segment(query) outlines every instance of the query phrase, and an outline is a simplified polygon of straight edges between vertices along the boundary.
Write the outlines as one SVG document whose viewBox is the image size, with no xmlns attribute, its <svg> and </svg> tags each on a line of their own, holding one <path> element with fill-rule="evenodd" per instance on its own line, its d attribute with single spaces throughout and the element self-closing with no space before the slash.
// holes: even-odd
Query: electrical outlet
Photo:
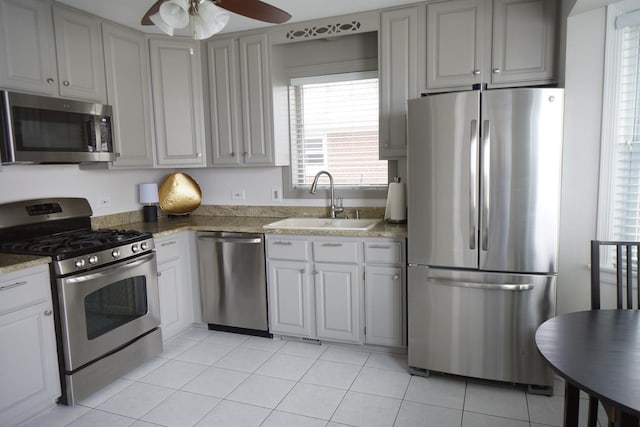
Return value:
<svg viewBox="0 0 640 427">
<path fill-rule="evenodd" d="M 282 202 L 282 188 L 279 186 L 272 186 L 271 189 L 271 198 L 272 202 Z"/>
<path fill-rule="evenodd" d="M 234 200 L 245 200 L 245 190 L 243 189 L 239 190 L 232 190 L 231 195 L 231 199 Z"/>
<path fill-rule="evenodd" d="M 110 207 L 111 205 L 111 201 L 109 197 L 102 197 L 100 198 L 99 198 L 97 203 L 99 208 L 103 208 Z"/>
</svg>

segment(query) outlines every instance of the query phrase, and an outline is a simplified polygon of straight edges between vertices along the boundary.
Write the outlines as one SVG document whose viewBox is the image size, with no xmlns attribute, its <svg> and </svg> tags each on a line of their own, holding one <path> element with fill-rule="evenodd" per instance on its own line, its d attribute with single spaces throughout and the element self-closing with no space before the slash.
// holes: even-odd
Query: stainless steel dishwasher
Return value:
<svg viewBox="0 0 640 427">
<path fill-rule="evenodd" d="M 200 280 L 200 289 L 202 305 L 202 319 L 211 329 L 265 336 L 271 336 L 268 331 L 266 274 L 265 269 L 264 234 L 225 232 L 197 232 L 197 239 Z"/>
</svg>

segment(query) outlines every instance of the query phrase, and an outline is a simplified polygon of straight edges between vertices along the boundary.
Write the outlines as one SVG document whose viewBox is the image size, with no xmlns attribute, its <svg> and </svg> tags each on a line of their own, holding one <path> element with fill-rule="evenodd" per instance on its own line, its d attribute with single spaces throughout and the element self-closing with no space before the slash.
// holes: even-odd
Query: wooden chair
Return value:
<svg viewBox="0 0 640 427">
<path fill-rule="evenodd" d="M 633 285 L 633 270 L 640 271 L 639 256 L 640 242 L 605 241 L 591 240 L 591 309 L 597 310 L 601 308 L 601 268 L 600 251 L 601 247 L 605 247 L 615 251 L 616 289 L 616 309 L 638 309 L 638 301 L 640 301 L 640 274 L 636 274 L 637 295 L 634 302 Z M 588 427 L 597 427 L 598 400 L 590 395 L 589 402 Z M 610 409 L 605 407 L 609 418 L 609 426 L 625 424 L 625 414 L 613 414 Z"/>
</svg>

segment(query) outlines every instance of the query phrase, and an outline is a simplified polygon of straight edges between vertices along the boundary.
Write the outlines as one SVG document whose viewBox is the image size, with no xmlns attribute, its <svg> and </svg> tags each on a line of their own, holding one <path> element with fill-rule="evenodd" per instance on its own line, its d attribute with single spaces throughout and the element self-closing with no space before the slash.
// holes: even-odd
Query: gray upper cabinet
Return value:
<svg viewBox="0 0 640 427">
<path fill-rule="evenodd" d="M 419 81 L 420 77 L 424 75 L 424 39 L 424 19 L 426 12 L 425 5 L 382 12 L 379 39 L 379 84 L 380 88 L 379 151 L 379 159 L 391 159 L 405 157 L 407 140 L 406 127 L 407 99 L 414 98 L 420 95 L 420 88 L 425 84 Z"/>
<path fill-rule="evenodd" d="M 485 83 L 490 87 L 513 86 L 524 86 L 555 83 L 555 40 L 557 3 L 553 0 L 453 0 L 427 5 L 427 91 L 436 92 L 466 88 L 470 89 L 473 84 Z"/>
<path fill-rule="evenodd" d="M 555 83 L 555 39 L 557 4 L 555 0 L 494 0 L 493 11 L 493 40 L 491 78 L 491 82 L 494 86 L 504 84 L 508 85 L 512 83 L 533 84 Z"/>
<path fill-rule="evenodd" d="M 62 7 L 38 0 L 0 0 L 0 76 L 0 87 L 38 93 L 44 95 L 57 96 L 101 102 L 106 102 L 105 76 L 100 25 L 100 21 L 91 16 Z"/>
<path fill-rule="evenodd" d="M 215 166 L 260 166 L 274 164 L 272 102 L 270 72 L 270 47 L 266 34 L 254 34 L 231 39 L 213 40 L 207 43 L 209 67 L 209 86 L 211 105 L 212 163 Z"/>
<path fill-rule="evenodd" d="M 200 45 L 196 40 L 174 38 L 150 38 L 151 73 L 156 146 L 156 167 L 191 167 L 206 166 L 206 152 L 205 113 L 203 96 L 202 67 Z"/>
<path fill-rule="evenodd" d="M 50 4 L 39 0 L 0 0 L 0 87 L 20 90 L 54 96 L 58 94 L 58 88 L 52 13 Z"/>
<path fill-rule="evenodd" d="M 483 0 L 454 0 L 440 3 L 428 4 L 427 9 L 427 86 L 428 90 L 442 91 L 462 87 L 469 87 L 483 81 L 484 62 L 491 50 L 491 1 Z"/>
<path fill-rule="evenodd" d="M 104 23 L 102 27 L 106 70 L 108 103 L 113 106 L 115 143 L 117 157 L 111 168 L 153 167 L 153 126 L 152 121 L 149 58 L 149 52 L 144 34 L 118 25 Z"/>
<path fill-rule="evenodd" d="M 53 12 L 59 80 L 59 90 L 62 97 L 93 100 L 106 103 L 106 95 L 104 61 L 102 46 L 101 29 L 100 21 L 88 15 L 54 5 Z"/>
</svg>

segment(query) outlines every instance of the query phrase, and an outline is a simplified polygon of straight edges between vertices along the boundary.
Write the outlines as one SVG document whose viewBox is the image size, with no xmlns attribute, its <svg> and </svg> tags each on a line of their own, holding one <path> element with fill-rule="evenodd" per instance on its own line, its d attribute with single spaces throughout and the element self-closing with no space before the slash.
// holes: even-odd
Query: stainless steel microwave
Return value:
<svg viewBox="0 0 640 427">
<path fill-rule="evenodd" d="M 112 135 L 112 110 L 110 106 L 96 103 L 40 96 L 0 90 L 0 156 L 3 163 L 80 163 L 113 161 L 115 157 Z"/>
</svg>

